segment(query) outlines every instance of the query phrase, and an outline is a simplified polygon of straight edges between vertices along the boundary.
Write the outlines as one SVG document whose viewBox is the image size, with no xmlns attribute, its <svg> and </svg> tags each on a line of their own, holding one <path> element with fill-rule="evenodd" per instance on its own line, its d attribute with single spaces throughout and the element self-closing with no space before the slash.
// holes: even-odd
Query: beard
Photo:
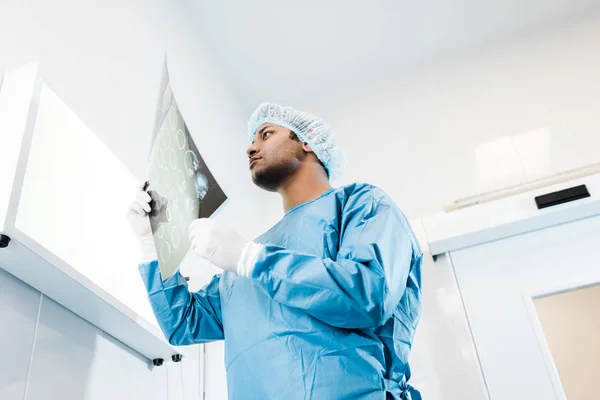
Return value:
<svg viewBox="0 0 600 400">
<path fill-rule="evenodd" d="M 275 192 L 282 186 L 285 181 L 290 179 L 299 169 L 304 155 L 301 153 L 293 157 L 289 158 L 286 160 L 281 160 L 278 162 L 268 162 L 268 160 L 262 159 L 262 161 L 265 165 L 259 165 L 251 171 L 252 179 L 255 185 L 266 191 Z"/>
</svg>

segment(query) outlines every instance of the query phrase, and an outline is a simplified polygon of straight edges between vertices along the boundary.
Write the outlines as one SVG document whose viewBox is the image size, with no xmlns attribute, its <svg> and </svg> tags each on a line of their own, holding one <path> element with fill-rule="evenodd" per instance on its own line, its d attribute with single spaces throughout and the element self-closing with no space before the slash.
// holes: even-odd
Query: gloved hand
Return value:
<svg viewBox="0 0 600 400">
<path fill-rule="evenodd" d="M 193 221 L 190 225 L 189 236 L 192 250 L 197 256 L 206 260 L 218 267 L 224 270 L 234 272 L 244 276 L 249 277 L 264 246 L 250 241 L 248 241 L 231 228 L 217 221 L 204 218 Z"/>
<path fill-rule="evenodd" d="M 127 215 L 132 230 L 135 234 L 139 243 L 142 256 L 142 262 L 149 262 L 157 259 L 157 256 L 150 222 L 148 214 L 151 210 L 150 204 L 151 198 L 149 194 L 144 190 L 145 184 L 142 184 L 139 188 L 135 201 L 130 204 Z"/>
</svg>

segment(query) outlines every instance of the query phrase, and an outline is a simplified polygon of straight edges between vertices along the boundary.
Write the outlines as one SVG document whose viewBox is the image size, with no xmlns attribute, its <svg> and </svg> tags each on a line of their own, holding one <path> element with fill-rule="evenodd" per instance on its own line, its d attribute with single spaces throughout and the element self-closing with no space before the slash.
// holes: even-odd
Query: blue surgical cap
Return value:
<svg viewBox="0 0 600 400">
<path fill-rule="evenodd" d="M 292 131 L 303 142 L 308 143 L 315 154 L 324 165 L 328 173 L 330 180 L 335 180 L 341 175 L 345 167 L 346 161 L 345 154 L 342 148 L 336 144 L 335 136 L 331 128 L 320 119 L 307 113 L 299 111 L 291 107 L 284 107 L 270 103 L 262 103 L 252 115 L 248 123 L 248 129 L 250 141 L 252 141 L 259 128 L 266 123 L 270 123 L 284 127 Z"/>
</svg>

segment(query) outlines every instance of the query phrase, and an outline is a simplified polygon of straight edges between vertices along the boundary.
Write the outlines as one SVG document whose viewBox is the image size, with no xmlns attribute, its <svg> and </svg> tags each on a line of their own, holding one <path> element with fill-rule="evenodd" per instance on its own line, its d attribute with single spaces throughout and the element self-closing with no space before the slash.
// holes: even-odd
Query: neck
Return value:
<svg viewBox="0 0 600 400">
<path fill-rule="evenodd" d="M 282 198 L 284 210 L 286 212 L 295 207 L 301 204 L 315 199 L 331 188 L 327 175 L 323 170 L 321 166 L 317 164 L 310 163 L 301 168 L 285 182 L 281 186 L 278 191 Z"/>
</svg>

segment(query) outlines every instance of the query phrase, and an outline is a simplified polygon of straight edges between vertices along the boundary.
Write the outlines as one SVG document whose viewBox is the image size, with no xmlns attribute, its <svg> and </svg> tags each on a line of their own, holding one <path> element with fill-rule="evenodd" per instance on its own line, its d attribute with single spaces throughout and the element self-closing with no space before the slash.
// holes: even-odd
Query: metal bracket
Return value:
<svg viewBox="0 0 600 400">
<path fill-rule="evenodd" d="M 153 359 L 152 362 L 154 366 L 162 366 L 164 362 L 164 359 L 160 358 L 155 358 L 157 359 Z"/>
<path fill-rule="evenodd" d="M 10 237 L 3 234 L 0 234 L 0 248 L 6 248 L 9 244 L 11 240 L 11 238 Z"/>
</svg>

